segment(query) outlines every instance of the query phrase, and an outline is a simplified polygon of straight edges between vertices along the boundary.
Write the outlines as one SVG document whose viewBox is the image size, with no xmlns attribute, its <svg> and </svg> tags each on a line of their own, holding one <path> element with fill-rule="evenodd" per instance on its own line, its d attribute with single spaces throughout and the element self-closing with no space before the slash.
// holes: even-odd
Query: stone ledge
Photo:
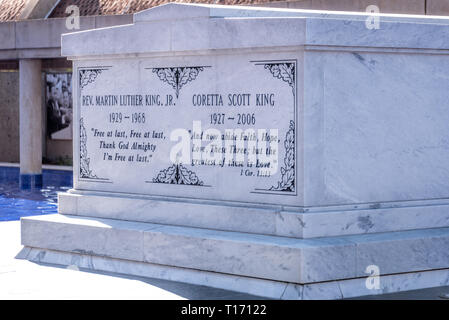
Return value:
<svg viewBox="0 0 449 320">
<path fill-rule="evenodd" d="M 130 198 L 125 196 L 110 196 L 95 194 L 60 193 L 58 196 L 59 210 L 61 214 L 128 220 L 151 223 L 185 226 L 221 230 L 300 238 L 308 238 L 349 235 L 411 230 L 417 229 L 449 227 L 449 202 L 430 200 L 425 201 L 396 203 L 389 206 L 374 206 L 370 208 L 359 205 L 360 209 L 345 207 L 325 208 L 306 208 L 307 212 L 299 212 L 299 208 L 284 208 L 280 206 L 261 206 L 257 208 L 228 203 L 216 203 L 204 201 L 170 201 L 169 197 L 162 199 L 155 197 Z M 96 206 L 100 202 L 103 206 Z"/>
<path fill-rule="evenodd" d="M 382 27 L 376 30 L 368 29 L 365 24 L 368 15 L 364 13 L 303 10 L 211 5 L 166 4 L 143 11 L 134 15 L 134 24 L 123 26 L 71 33 L 62 35 L 62 55 L 69 57 L 99 56 L 120 54 L 125 55 L 140 55 L 148 52 L 170 54 L 174 52 L 207 51 L 250 48 L 296 47 L 307 45 L 380 48 L 449 49 L 447 38 L 447 27 L 449 21 L 447 17 L 414 15 L 383 14 L 379 15 Z M 110 43 L 119 43 L 119 46 L 109 46 Z M 129 38 L 129 34 L 136 35 Z"/>
<path fill-rule="evenodd" d="M 61 57 L 61 34 L 76 31 L 66 28 L 66 18 L 53 18 L 51 19 L 38 19 L 3 22 L 0 23 L 0 59 L 7 59 L 30 58 L 57 58 Z M 112 15 L 110 16 L 90 16 L 80 17 L 80 30 L 98 29 L 108 27 L 127 24 L 132 22 L 132 15 Z"/>
<path fill-rule="evenodd" d="M 379 276 L 379 289 L 369 289 L 365 286 L 367 278 L 359 278 L 310 284 L 304 285 L 217 273 L 184 268 L 165 266 L 155 264 L 73 253 L 26 247 L 15 258 L 20 259 L 26 259 L 32 262 L 68 266 L 76 266 L 83 271 L 97 271 L 131 275 L 149 278 L 161 279 L 236 291 L 273 299 L 297 300 L 320 299 L 340 299 L 405 291 L 449 285 L 449 269 L 387 275 Z"/>
<path fill-rule="evenodd" d="M 217 272 L 300 284 L 352 278 L 365 276 L 366 266 L 377 265 L 380 269 L 381 274 L 389 274 L 449 268 L 449 228 L 442 228 L 362 235 L 306 239 L 299 239 L 195 228 L 163 225 L 106 219 L 75 217 L 55 214 L 51 215 L 22 218 L 22 244 L 26 246 L 122 259 Z"/>
</svg>

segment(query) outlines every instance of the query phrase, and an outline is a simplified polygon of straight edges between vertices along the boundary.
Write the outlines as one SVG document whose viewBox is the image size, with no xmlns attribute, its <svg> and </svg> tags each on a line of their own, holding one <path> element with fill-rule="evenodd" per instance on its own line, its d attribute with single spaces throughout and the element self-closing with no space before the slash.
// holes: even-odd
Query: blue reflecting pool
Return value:
<svg viewBox="0 0 449 320">
<path fill-rule="evenodd" d="M 57 192 L 64 192 L 73 187 L 73 176 L 71 171 L 53 170 L 43 170 L 43 186 L 41 189 L 27 190 L 21 190 L 19 184 L 19 168 L 13 167 L 0 167 L 0 221 L 18 220 L 24 216 L 48 214 L 57 213 Z"/>
</svg>

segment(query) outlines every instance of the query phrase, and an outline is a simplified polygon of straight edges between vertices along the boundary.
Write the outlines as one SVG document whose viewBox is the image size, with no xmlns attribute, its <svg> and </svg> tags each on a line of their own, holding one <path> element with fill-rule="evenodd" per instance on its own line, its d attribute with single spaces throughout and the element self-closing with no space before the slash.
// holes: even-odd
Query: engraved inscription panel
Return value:
<svg viewBox="0 0 449 320">
<path fill-rule="evenodd" d="M 243 55 L 181 59 L 144 59 L 84 62 L 77 62 L 74 71 L 77 81 L 77 110 L 79 145 L 79 154 L 76 160 L 75 187 L 82 189 L 155 195 L 190 197 L 204 199 L 275 203 L 281 196 L 298 196 L 297 149 L 297 107 L 298 68 L 297 59 L 289 57 L 284 59 L 263 59 Z"/>
</svg>

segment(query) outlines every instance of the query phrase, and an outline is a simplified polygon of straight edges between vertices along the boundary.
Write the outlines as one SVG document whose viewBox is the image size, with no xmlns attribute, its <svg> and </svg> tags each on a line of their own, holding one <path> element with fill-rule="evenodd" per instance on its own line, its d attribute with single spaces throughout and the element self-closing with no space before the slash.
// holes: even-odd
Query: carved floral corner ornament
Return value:
<svg viewBox="0 0 449 320">
<path fill-rule="evenodd" d="M 83 118 L 80 118 L 80 177 L 82 178 L 95 179 L 98 177 L 91 172 L 93 171 L 89 168 L 90 162 L 90 158 L 88 158 L 87 153 L 87 135 L 86 130 L 84 126 L 84 122 Z"/>
<path fill-rule="evenodd" d="M 195 66 L 193 67 L 178 67 L 156 68 L 152 68 L 152 71 L 157 75 L 160 80 L 169 84 L 175 91 L 176 96 L 178 99 L 181 88 L 189 82 L 195 80 L 201 71 L 203 71 L 206 66 Z"/>
<path fill-rule="evenodd" d="M 81 90 L 89 84 L 94 82 L 97 77 L 102 71 L 104 69 L 85 69 L 83 70 L 79 70 L 79 84 Z"/>
<path fill-rule="evenodd" d="M 110 182 L 110 180 L 106 178 L 101 178 L 94 174 L 92 169 L 90 169 L 90 158 L 88 157 L 87 144 L 87 132 L 84 123 L 83 117 L 80 117 L 80 158 L 79 156 L 80 164 L 80 178 L 91 180 L 94 182 Z M 97 78 L 102 72 L 111 68 L 110 66 L 104 66 L 100 67 L 89 67 L 78 69 L 79 83 L 79 88 L 80 92 L 88 85 L 94 82 Z"/>
<path fill-rule="evenodd" d="M 184 165 L 180 164 L 174 164 L 166 169 L 161 170 L 158 174 L 156 178 L 153 178 L 153 183 L 179 184 L 184 185 L 190 185 L 203 186 L 203 181 L 199 180 L 198 176 L 192 171 L 187 169 Z"/>
<path fill-rule="evenodd" d="M 281 166 L 281 178 L 276 185 L 268 189 L 271 191 L 279 191 L 292 192 L 296 191 L 295 180 L 295 121 L 290 119 L 289 128 L 286 134 L 284 142 L 285 152 L 283 168 Z M 292 89 L 293 97 L 295 100 L 296 80 L 296 62 L 280 62 L 278 63 L 268 63 L 264 64 L 264 68 L 270 71 L 273 76 L 274 77 L 287 83 Z M 296 107 L 296 101 L 295 103 L 295 109 Z"/>
<path fill-rule="evenodd" d="M 268 190 L 277 191 L 295 191 L 295 123 L 291 119 L 289 128 L 284 141 L 284 145 L 286 152 L 284 158 L 284 165 L 281 169 L 281 180 L 279 181 L 277 186 L 273 186 Z"/>
<path fill-rule="evenodd" d="M 292 88 L 293 96 L 295 96 L 295 84 L 296 76 L 295 78 L 296 68 L 296 64 L 292 62 L 287 62 L 283 63 L 267 63 L 264 67 L 270 71 L 273 76 L 274 77 L 283 80 L 283 81 L 288 83 Z"/>
</svg>

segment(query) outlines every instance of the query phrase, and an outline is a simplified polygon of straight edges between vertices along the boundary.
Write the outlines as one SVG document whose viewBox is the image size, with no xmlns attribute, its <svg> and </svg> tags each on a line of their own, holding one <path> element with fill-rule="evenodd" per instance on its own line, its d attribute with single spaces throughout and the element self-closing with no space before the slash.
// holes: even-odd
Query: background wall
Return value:
<svg viewBox="0 0 449 320">
<path fill-rule="evenodd" d="M 46 138 L 45 158 L 43 163 L 59 164 L 64 165 L 70 165 L 72 160 L 72 140 L 53 140 Z"/>
<path fill-rule="evenodd" d="M 0 162 L 19 162 L 19 74 L 17 70 L 11 71 L 0 70 L 0 151 Z"/>
<path fill-rule="evenodd" d="M 20 162 L 19 152 L 20 135 L 19 128 L 19 78 L 18 65 L 16 61 L 9 61 L 0 63 L 0 162 Z M 43 153 L 44 163 L 66 164 L 70 164 L 72 157 L 72 140 L 52 140 L 45 136 L 46 120 L 46 116 L 44 82 L 44 72 L 71 72 L 71 63 L 64 59 L 43 59 L 42 91 L 43 125 L 43 137 L 46 137 L 43 141 Z"/>
</svg>

